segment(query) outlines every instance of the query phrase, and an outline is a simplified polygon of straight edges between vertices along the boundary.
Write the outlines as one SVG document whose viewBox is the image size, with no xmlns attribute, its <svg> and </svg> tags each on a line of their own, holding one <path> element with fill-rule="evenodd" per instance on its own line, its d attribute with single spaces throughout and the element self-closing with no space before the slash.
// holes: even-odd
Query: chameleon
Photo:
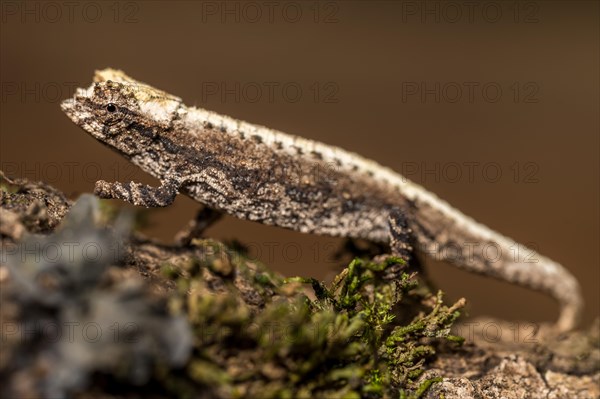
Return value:
<svg viewBox="0 0 600 399">
<path fill-rule="evenodd" d="M 138 206 L 159 207 L 169 206 L 180 192 L 209 208 L 239 218 L 307 233 L 362 239 L 389 246 L 392 254 L 408 259 L 417 249 L 468 271 L 496 278 L 551 295 L 560 305 L 560 313 L 554 327 L 561 332 L 576 328 L 583 306 L 580 287 L 575 277 L 562 265 L 475 221 L 424 188 L 376 162 L 340 148 L 231 118 L 204 109 L 186 106 L 181 99 L 130 77 L 120 70 L 109 68 L 97 71 L 89 88 L 78 88 L 73 96 L 61 102 L 61 108 L 72 121 L 92 136 L 159 180 L 161 185 L 151 186 L 135 182 L 96 182 L 94 192 L 101 198 L 123 200 Z M 484 251 L 492 245 L 496 251 Z"/>
</svg>

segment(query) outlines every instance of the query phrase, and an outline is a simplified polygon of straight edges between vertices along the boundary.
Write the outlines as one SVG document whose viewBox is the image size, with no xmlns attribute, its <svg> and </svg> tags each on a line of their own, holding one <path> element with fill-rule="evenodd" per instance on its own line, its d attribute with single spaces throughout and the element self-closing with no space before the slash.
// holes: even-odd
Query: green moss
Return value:
<svg viewBox="0 0 600 399">
<path fill-rule="evenodd" d="M 270 277 L 266 274 L 260 273 L 255 275 L 255 281 L 260 284 L 263 285 L 272 285 L 272 283 Z"/>
<path fill-rule="evenodd" d="M 432 387 L 431 386 L 437 382 L 441 382 L 442 381 L 442 377 L 434 377 L 436 378 L 431 378 L 422 382 L 414 393 L 408 398 L 412 399 L 419 399 L 428 389 Z"/>
<path fill-rule="evenodd" d="M 176 266 L 168 262 L 165 262 L 161 264 L 160 269 L 162 276 L 163 276 L 169 279 L 174 279 L 178 277 L 180 273 L 180 269 Z"/>
<path fill-rule="evenodd" d="M 405 393 L 417 398 L 436 380 L 429 380 L 419 385 L 415 382 L 424 370 L 426 360 L 435 353 L 436 346 L 442 342 L 461 343 L 460 337 L 450 335 L 450 327 L 459 315 L 462 302 L 449 306 L 443 304 L 441 291 L 433 296 L 419 285 L 419 281 L 399 259 L 391 257 L 380 263 L 355 258 L 328 286 L 312 278 L 298 277 L 283 279 L 258 264 L 214 241 L 198 240 L 193 244 L 204 250 L 204 256 L 193 266 L 184 266 L 185 273 L 176 273 L 173 265 L 164 265 L 164 274 L 177 281 L 179 295 L 172 299 L 186 314 L 196 337 L 195 352 L 185 374 L 186 384 L 211 391 L 213 395 L 224 397 L 249 396 L 272 397 L 379 397 L 396 396 Z M 202 273 L 203 266 L 220 277 L 217 293 L 213 290 L 214 280 Z M 400 267 L 399 277 L 389 280 L 385 274 L 391 266 Z M 317 299 L 311 301 L 305 294 L 305 285 L 309 285 Z M 230 264 L 235 271 L 223 273 L 223 263 Z M 252 306 L 252 302 L 263 303 L 257 298 L 263 298 L 264 305 Z M 240 288 L 240 280 L 250 282 Z"/>
<path fill-rule="evenodd" d="M 13 193 L 17 191 L 16 188 L 10 185 L 4 183 L 0 183 L 0 191 L 3 191 L 7 193 Z"/>
<path fill-rule="evenodd" d="M 103 223 L 109 224 L 115 221 L 122 211 L 120 207 L 115 206 L 116 202 L 112 200 L 100 199 L 99 202 L 99 207 L 102 220 Z M 128 211 L 133 213 L 133 230 L 138 231 L 149 226 L 150 222 L 149 220 L 151 211 L 140 207 L 137 207 Z"/>
</svg>

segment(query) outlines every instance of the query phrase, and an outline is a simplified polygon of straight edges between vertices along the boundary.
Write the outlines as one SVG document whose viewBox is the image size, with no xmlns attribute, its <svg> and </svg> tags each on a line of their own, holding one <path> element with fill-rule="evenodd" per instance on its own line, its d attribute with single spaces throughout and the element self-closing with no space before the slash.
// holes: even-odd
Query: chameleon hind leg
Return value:
<svg viewBox="0 0 600 399">
<path fill-rule="evenodd" d="M 408 214 L 399 209 L 395 209 L 389 213 L 388 222 L 390 235 L 389 240 L 390 251 L 392 256 L 402 259 L 405 265 L 414 265 L 418 261 L 414 254 L 414 250 L 413 246 L 414 238 L 408 222 Z M 398 278 L 401 272 L 405 267 L 401 264 L 389 265 L 386 271 L 386 279 L 392 279 Z"/>
<path fill-rule="evenodd" d="M 437 284 L 432 280 L 423 266 L 419 258 L 418 253 L 415 249 L 416 238 L 413 231 L 410 227 L 411 215 L 410 210 L 394 209 L 390 214 L 388 218 L 388 222 L 390 233 L 389 243 L 392 256 L 399 257 L 409 266 L 410 270 L 418 272 L 419 279 L 428 287 L 432 290 L 436 290 Z M 395 265 L 390 268 L 389 277 L 393 278 L 398 277 L 398 272 L 403 268 L 399 265 Z"/>
<path fill-rule="evenodd" d="M 413 256 L 413 240 L 412 231 L 409 226 L 407 213 L 398 210 L 393 210 L 388 217 L 388 223 L 390 231 L 390 247 L 392 255 L 402 258 L 407 263 L 409 263 Z"/>
</svg>

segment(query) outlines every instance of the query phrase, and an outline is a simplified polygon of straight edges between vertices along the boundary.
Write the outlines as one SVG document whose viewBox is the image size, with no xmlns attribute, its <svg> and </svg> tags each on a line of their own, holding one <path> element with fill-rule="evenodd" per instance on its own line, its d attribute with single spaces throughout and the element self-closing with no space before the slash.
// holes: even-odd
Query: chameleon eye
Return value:
<svg viewBox="0 0 600 399">
<path fill-rule="evenodd" d="M 108 103 L 106 106 L 106 110 L 111 113 L 116 112 L 117 108 L 115 104 L 111 103 Z"/>
</svg>

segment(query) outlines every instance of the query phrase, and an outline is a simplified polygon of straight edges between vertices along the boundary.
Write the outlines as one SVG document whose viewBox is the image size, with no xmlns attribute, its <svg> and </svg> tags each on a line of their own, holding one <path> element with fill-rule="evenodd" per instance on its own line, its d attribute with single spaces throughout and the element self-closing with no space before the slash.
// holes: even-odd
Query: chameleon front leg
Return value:
<svg viewBox="0 0 600 399">
<path fill-rule="evenodd" d="M 188 226 L 184 229 L 176 234 L 175 241 L 182 245 L 189 245 L 192 239 L 201 237 L 206 229 L 223 217 L 223 213 L 204 205 L 197 213 L 194 219 L 188 223 Z"/>
<path fill-rule="evenodd" d="M 171 179 L 162 182 L 160 186 L 156 187 L 134 182 L 123 183 L 119 182 L 108 182 L 101 180 L 96 182 L 94 193 L 101 198 L 108 199 L 118 199 L 126 201 L 137 206 L 152 207 L 164 207 L 170 205 L 174 200 L 181 186 L 180 180 Z"/>
</svg>

